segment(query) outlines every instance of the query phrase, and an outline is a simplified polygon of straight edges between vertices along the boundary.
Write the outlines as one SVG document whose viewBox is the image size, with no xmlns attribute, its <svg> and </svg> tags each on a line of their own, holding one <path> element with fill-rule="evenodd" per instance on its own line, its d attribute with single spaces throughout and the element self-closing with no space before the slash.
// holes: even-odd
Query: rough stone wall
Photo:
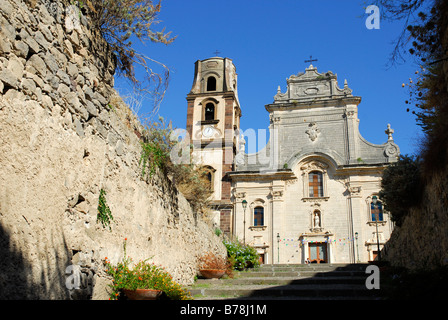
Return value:
<svg viewBox="0 0 448 320">
<path fill-rule="evenodd" d="M 405 267 L 411 270 L 428 270 L 448 265 L 448 183 L 448 169 L 445 172 L 433 177 L 425 187 L 422 203 L 419 207 L 411 209 L 408 216 L 407 215 L 401 227 L 396 227 L 386 247 L 383 258 L 395 266 Z"/>
<path fill-rule="evenodd" d="M 148 179 L 142 179 L 139 163 L 141 148 L 139 142 L 141 126 L 113 88 L 114 61 L 109 53 L 106 42 L 90 27 L 86 15 L 78 14 L 79 23 L 73 23 L 69 18 L 69 2 L 44 0 L 0 0 L 0 268 L 0 299 L 108 299 L 107 286 L 110 282 L 104 271 L 104 257 L 116 264 L 123 256 L 123 242 L 127 237 L 127 254 L 136 261 L 151 258 L 153 262 L 162 266 L 181 284 L 191 283 L 197 272 L 197 257 L 208 251 L 225 254 L 221 239 L 215 235 L 207 224 L 197 217 L 184 197 L 172 186 L 171 182 L 160 174 Z M 110 230 L 97 221 L 98 201 L 101 188 L 106 191 L 106 199 L 113 216 Z M 81 272 L 79 289 L 74 288 L 69 281 L 75 274 L 71 266 L 76 266 Z"/>
</svg>

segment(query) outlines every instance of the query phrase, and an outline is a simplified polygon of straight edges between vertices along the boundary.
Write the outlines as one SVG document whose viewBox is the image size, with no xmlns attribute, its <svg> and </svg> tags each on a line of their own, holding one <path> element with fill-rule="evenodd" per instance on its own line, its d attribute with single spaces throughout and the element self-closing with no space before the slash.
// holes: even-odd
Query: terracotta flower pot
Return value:
<svg viewBox="0 0 448 320">
<path fill-rule="evenodd" d="M 217 278 L 219 279 L 220 278 L 225 274 L 225 270 L 217 269 L 202 269 L 200 270 L 199 270 L 202 275 L 203 276 L 208 279 Z"/>
<path fill-rule="evenodd" d="M 128 299 L 133 300 L 158 300 L 161 296 L 162 295 L 162 291 L 161 290 L 147 289 L 143 289 L 129 290 L 125 289 L 123 290 Z"/>
</svg>

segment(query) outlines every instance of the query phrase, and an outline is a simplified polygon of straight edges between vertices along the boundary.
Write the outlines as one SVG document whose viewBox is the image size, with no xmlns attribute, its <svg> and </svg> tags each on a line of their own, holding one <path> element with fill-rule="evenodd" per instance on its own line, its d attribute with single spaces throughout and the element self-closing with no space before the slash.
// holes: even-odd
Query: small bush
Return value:
<svg viewBox="0 0 448 320">
<path fill-rule="evenodd" d="M 165 175 L 169 177 L 176 187 L 182 193 L 192 206 L 195 211 L 207 215 L 209 206 L 209 199 L 212 193 L 211 187 L 206 177 L 206 173 L 205 169 L 191 162 L 186 164 L 176 164 L 171 161 L 171 152 L 178 142 L 177 140 L 171 140 L 173 129 L 171 123 L 166 123 L 161 116 L 158 122 L 148 121 L 142 144 L 142 153 L 140 162 L 143 177 L 147 174 L 151 177 L 156 171 L 158 167 Z"/>
<path fill-rule="evenodd" d="M 422 187 L 420 172 L 420 159 L 412 156 L 400 156 L 399 160 L 389 166 L 384 170 L 381 185 L 381 190 L 379 193 L 379 197 L 383 202 L 385 211 L 390 212 L 392 221 L 394 221 L 399 227 L 402 223 L 404 218 L 408 213 L 410 208 L 418 205 L 421 198 L 421 185 Z"/>
<path fill-rule="evenodd" d="M 190 300 L 191 296 L 189 292 L 173 280 L 171 275 L 161 267 L 147 261 L 147 260 L 138 262 L 135 266 L 131 267 L 132 259 L 126 257 L 126 239 L 124 245 L 124 259 L 116 265 L 111 265 L 109 261 L 105 257 L 106 271 L 112 278 L 113 282 L 110 286 L 112 290 L 110 297 L 111 300 L 115 300 L 119 298 L 123 289 L 133 290 L 138 289 L 153 289 L 163 291 L 167 298 L 174 300 Z"/>
<path fill-rule="evenodd" d="M 226 257 L 221 257 L 216 255 L 211 252 L 209 252 L 199 258 L 199 268 L 202 269 L 213 269 L 226 270 L 228 267 L 228 262 Z"/>
<path fill-rule="evenodd" d="M 250 246 L 241 244 L 237 241 L 226 241 L 225 239 L 224 244 L 227 249 L 228 259 L 234 270 L 239 270 L 239 271 L 243 270 L 247 268 L 252 268 L 259 267 L 260 264 L 259 259 L 259 255 L 256 250 L 256 249 Z"/>
</svg>

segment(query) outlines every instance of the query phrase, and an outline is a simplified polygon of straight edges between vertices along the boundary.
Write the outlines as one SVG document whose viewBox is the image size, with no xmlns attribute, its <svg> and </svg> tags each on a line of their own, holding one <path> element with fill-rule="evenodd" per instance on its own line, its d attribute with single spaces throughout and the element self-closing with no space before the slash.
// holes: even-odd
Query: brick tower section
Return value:
<svg viewBox="0 0 448 320">
<path fill-rule="evenodd" d="M 229 208 L 231 204 L 231 182 L 226 173 L 233 171 L 233 164 L 235 153 L 235 148 L 233 140 L 234 112 L 234 106 L 235 98 L 233 93 L 224 96 L 225 100 L 225 131 L 222 164 L 222 170 L 223 174 L 222 179 L 222 185 L 221 200 L 223 204 L 228 204 L 229 206 L 220 210 L 220 227 L 223 232 L 227 234 L 231 233 L 231 216 L 232 210 Z"/>
<path fill-rule="evenodd" d="M 189 135 L 190 140 L 191 142 L 193 138 L 192 135 L 193 121 L 194 105 L 194 98 L 187 98 L 187 118 L 186 129 Z"/>
</svg>

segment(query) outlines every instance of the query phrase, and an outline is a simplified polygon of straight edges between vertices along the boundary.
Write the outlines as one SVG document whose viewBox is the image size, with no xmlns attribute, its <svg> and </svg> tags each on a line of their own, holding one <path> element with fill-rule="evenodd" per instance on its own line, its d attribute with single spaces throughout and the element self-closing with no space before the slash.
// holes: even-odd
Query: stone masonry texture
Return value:
<svg viewBox="0 0 448 320">
<path fill-rule="evenodd" d="M 150 258 L 153 262 L 162 266 L 181 284 L 191 284 L 197 272 L 199 256 L 209 251 L 224 255 L 225 251 L 222 241 L 192 210 L 188 202 L 162 173 L 149 178 L 142 178 L 139 162 L 141 152 L 140 139 L 142 126 L 113 88 L 115 63 L 107 44 L 98 32 L 89 28 L 89 17 L 82 12 L 70 15 L 71 4 L 67 1 L 34 0 L 0 0 L 0 257 L 0 299 L 107 299 L 110 281 L 105 272 L 104 258 L 116 264 L 123 256 L 123 242 L 127 238 L 127 254 L 136 261 Z M 106 199 L 113 216 L 110 230 L 97 221 L 98 201 L 101 188 L 106 192 Z M 79 290 L 67 284 L 73 266 L 77 266 L 81 273 Z"/>
</svg>

